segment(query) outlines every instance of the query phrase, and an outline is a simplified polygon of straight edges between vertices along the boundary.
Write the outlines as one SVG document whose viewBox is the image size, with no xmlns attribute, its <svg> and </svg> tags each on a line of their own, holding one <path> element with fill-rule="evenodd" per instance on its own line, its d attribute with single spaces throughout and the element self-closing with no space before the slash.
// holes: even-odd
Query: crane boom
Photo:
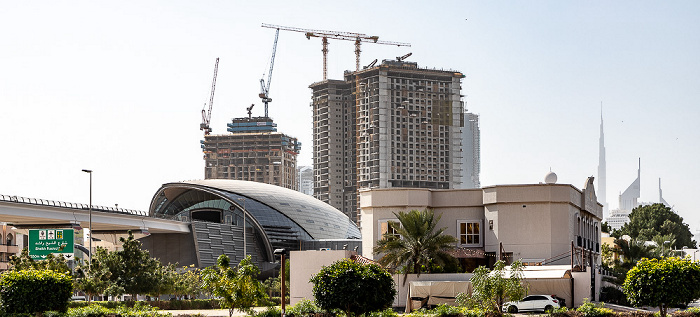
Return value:
<svg viewBox="0 0 700 317">
<path fill-rule="evenodd" d="M 304 33 L 307 38 L 316 37 L 322 38 L 323 66 L 323 79 L 327 80 L 327 65 L 328 39 L 355 41 L 356 67 L 356 71 L 360 71 L 360 65 L 361 43 L 364 42 L 387 45 L 404 46 L 411 47 L 410 43 L 384 41 L 380 41 L 378 36 L 371 36 L 366 34 L 350 32 L 334 31 L 307 29 L 300 28 L 266 24 L 262 24 L 261 27 L 274 28 L 278 30 L 290 31 Z"/>
<path fill-rule="evenodd" d="M 211 90 L 208 108 L 208 110 L 206 109 L 207 105 L 205 102 L 204 107 L 202 110 L 202 122 L 200 125 L 200 130 L 204 131 L 204 135 L 209 135 L 211 131 L 210 123 L 211 117 L 211 113 L 213 105 L 213 102 L 215 91 L 216 82 L 218 70 L 219 59 L 217 56 L 215 63 L 214 73 L 212 82 L 211 86 Z"/>
<path fill-rule="evenodd" d="M 275 36 L 271 58 L 269 71 L 268 73 L 267 82 L 265 82 L 264 77 L 260 79 L 261 88 L 261 92 L 259 96 L 264 104 L 265 105 L 264 112 L 265 117 L 268 117 L 268 104 L 273 100 L 269 96 L 269 91 L 272 73 L 273 73 L 274 64 L 279 33 L 279 29 L 277 29 L 275 35 Z"/>
</svg>

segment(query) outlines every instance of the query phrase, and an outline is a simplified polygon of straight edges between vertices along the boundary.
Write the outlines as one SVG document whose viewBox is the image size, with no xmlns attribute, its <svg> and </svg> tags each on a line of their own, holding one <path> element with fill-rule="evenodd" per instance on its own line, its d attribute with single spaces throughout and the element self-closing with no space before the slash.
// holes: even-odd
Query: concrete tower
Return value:
<svg viewBox="0 0 700 317">
<path fill-rule="evenodd" d="M 326 80 L 309 85 L 312 90 L 314 173 L 314 197 L 342 211 L 353 220 L 361 221 L 357 216 L 359 191 L 368 188 L 389 188 L 402 187 L 444 189 L 460 188 L 462 176 L 462 153 L 461 130 L 465 126 L 464 109 L 461 92 L 461 81 L 464 75 L 460 72 L 418 67 L 416 62 L 384 60 L 381 64 L 353 72 L 345 72 L 343 80 Z"/>
<path fill-rule="evenodd" d="M 601 104 L 601 118 L 600 125 L 599 148 L 599 155 L 598 178 L 598 191 L 597 195 L 598 199 L 603 205 L 603 217 L 606 218 L 608 217 L 608 205 L 606 195 L 606 160 L 604 140 L 604 132 L 602 110 L 602 102 Z"/>
</svg>

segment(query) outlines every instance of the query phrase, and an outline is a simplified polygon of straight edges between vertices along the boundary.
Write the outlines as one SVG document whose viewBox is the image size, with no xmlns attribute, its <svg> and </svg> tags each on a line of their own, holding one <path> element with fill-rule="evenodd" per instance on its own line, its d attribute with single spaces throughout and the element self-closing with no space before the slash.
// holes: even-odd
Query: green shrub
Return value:
<svg viewBox="0 0 700 317">
<path fill-rule="evenodd" d="M 380 311 L 371 312 L 369 315 L 369 317 L 397 317 L 399 316 L 397 312 L 390 308 L 387 308 L 387 309 Z"/>
<path fill-rule="evenodd" d="M 267 309 L 263 311 L 255 312 L 249 316 L 258 317 L 277 317 L 281 316 L 281 312 L 280 308 L 276 307 L 268 307 Z"/>
<path fill-rule="evenodd" d="M 610 309 L 604 307 L 604 303 L 598 304 L 591 303 L 588 299 L 584 299 L 584 303 L 575 310 L 580 313 L 586 317 L 604 317 L 613 316 L 614 312 Z"/>
<path fill-rule="evenodd" d="M 4 311 L 9 314 L 26 313 L 34 313 L 48 311 L 58 311 L 65 312 L 68 308 L 68 303 L 72 295 L 73 283 L 71 277 L 65 274 L 50 270 L 22 270 L 4 272 L 0 278 L 0 298 Z"/>
<path fill-rule="evenodd" d="M 291 317 L 297 317 L 308 316 L 313 314 L 322 313 L 323 311 L 315 305 L 313 301 L 307 299 L 303 299 L 287 309 L 286 314 Z"/>
<path fill-rule="evenodd" d="M 348 317 L 386 309 L 391 306 L 396 294 L 393 278 L 382 268 L 375 264 L 364 265 L 348 259 L 343 259 L 321 269 L 319 273 L 312 277 L 313 293 L 316 303 L 321 308 L 327 310 L 342 309 Z"/>
<path fill-rule="evenodd" d="M 691 307 L 686 310 L 673 312 L 672 315 L 674 317 L 700 317 L 700 308 L 696 307 Z"/>
</svg>

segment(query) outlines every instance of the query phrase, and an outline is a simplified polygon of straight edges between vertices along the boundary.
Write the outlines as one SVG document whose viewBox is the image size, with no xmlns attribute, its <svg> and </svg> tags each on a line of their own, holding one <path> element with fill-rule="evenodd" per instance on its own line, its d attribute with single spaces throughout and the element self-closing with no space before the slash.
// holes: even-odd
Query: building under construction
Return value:
<svg viewBox="0 0 700 317">
<path fill-rule="evenodd" d="M 260 182 L 297 190 L 297 156 L 300 150 L 301 144 L 296 138 L 277 132 L 276 125 L 270 117 L 254 117 L 234 118 L 231 123 L 227 123 L 229 134 L 211 135 L 205 135 L 202 145 L 204 151 L 205 167 L 205 179 L 230 179 Z"/>
<path fill-rule="evenodd" d="M 364 188 L 381 188 L 404 187 L 445 189 L 458 188 L 461 181 L 461 129 L 464 125 L 464 109 L 461 92 L 461 79 L 465 76 L 460 72 L 422 68 L 413 62 L 398 60 L 384 60 L 380 65 L 353 72 L 346 72 L 343 80 L 327 80 L 311 84 L 314 122 L 313 132 L 314 170 L 314 196 L 342 211 L 352 219 L 359 222 L 357 211 L 357 193 Z"/>
</svg>

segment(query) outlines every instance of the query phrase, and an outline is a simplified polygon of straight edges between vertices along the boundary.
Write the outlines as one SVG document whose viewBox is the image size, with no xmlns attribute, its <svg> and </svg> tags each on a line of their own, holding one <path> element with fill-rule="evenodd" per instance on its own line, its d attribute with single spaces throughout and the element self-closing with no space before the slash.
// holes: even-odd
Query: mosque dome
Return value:
<svg viewBox="0 0 700 317">
<path fill-rule="evenodd" d="M 547 184 L 553 184 L 557 182 L 557 175 L 553 172 L 551 171 L 546 174 L 544 181 Z"/>
</svg>

